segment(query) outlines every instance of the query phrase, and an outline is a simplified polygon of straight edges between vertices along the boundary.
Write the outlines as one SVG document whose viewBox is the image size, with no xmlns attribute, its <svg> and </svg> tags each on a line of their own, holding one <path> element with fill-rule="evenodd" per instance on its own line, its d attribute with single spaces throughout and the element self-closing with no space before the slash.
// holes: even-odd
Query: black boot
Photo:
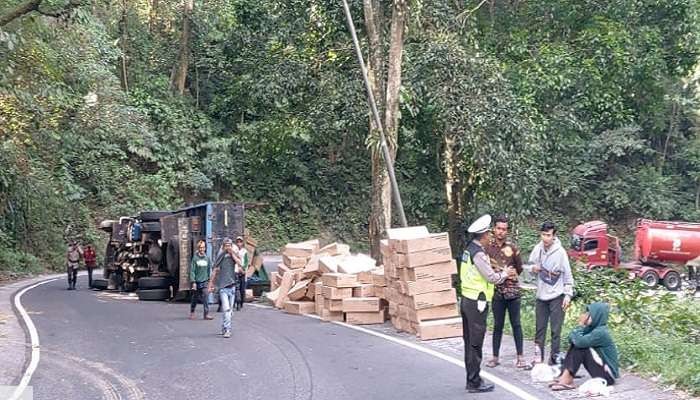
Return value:
<svg viewBox="0 0 700 400">
<path fill-rule="evenodd" d="M 482 393 L 489 392 L 493 391 L 495 387 L 494 384 L 487 383 L 482 381 L 480 385 L 476 387 L 468 386 L 466 388 L 469 393 Z"/>
</svg>

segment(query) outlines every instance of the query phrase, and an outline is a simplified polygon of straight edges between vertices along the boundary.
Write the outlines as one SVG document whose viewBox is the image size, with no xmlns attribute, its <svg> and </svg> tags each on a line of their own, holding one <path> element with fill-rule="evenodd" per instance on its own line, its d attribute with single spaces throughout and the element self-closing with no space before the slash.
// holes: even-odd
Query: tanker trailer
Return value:
<svg viewBox="0 0 700 400">
<path fill-rule="evenodd" d="M 661 281 L 668 290 L 678 290 L 682 284 L 681 274 L 676 270 L 686 266 L 689 272 L 688 276 L 693 284 L 698 285 L 698 265 L 700 265 L 700 224 L 676 221 L 656 221 L 640 218 L 636 223 L 636 230 L 632 261 L 622 263 L 620 241 L 616 236 L 608 234 L 608 225 L 601 221 L 593 221 L 578 225 L 572 232 L 569 257 L 583 260 L 589 268 L 604 267 L 625 268 L 643 280 L 649 287 L 656 287 Z"/>
</svg>

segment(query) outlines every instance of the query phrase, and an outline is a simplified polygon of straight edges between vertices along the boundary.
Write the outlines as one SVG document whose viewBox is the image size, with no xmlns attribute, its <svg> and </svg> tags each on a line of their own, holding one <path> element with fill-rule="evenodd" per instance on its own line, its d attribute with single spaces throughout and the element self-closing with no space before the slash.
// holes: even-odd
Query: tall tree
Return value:
<svg viewBox="0 0 700 400">
<path fill-rule="evenodd" d="M 370 76 L 370 84 L 379 108 L 384 115 L 384 129 L 391 158 L 396 159 L 399 115 L 399 93 L 401 85 L 402 58 L 408 9 L 407 0 L 394 0 L 391 9 L 391 18 L 387 22 L 379 0 L 364 0 L 364 14 L 369 46 L 369 59 L 368 68 Z M 381 256 L 379 243 L 387 228 L 391 226 L 392 207 L 391 186 L 379 146 L 374 144 L 371 148 L 372 179 L 371 198 L 371 208 L 369 220 L 369 229 L 370 252 L 375 259 L 380 260 Z M 378 144 L 378 133 L 376 123 L 370 118 L 370 143 Z M 385 49 L 387 48 L 383 35 L 389 23 L 389 32 L 388 55 Z"/>
<path fill-rule="evenodd" d="M 183 96 L 185 89 L 190 58 L 191 19 L 194 6 L 194 0 L 184 0 L 183 5 L 183 18 L 179 52 L 175 66 L 173 68 L 171 76 L 171 89 Z"/>
</svg>

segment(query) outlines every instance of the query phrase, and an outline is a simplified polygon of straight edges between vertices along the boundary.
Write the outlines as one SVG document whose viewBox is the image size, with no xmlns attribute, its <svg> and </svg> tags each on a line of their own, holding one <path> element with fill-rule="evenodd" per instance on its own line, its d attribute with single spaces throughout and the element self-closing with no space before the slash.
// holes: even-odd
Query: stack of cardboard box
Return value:
<svg viewBox="0 0 700 400">
<path fill-rule="evenodd" d="M 384 271 L 387 284 L 384 295 L 389 303 L 389 314 L 392 323 L 398 330 L 416 334 L 423 340 L 461 336 L 462 332 L 462 324 L 458 309 L 456 293 L 452 285 L 452 275 L 457 272 L 456 262 L 452 257 L 451 250 L 447 233 L 430 234 L 424 226 L 411 228 L 390 229 L 388 233 L 389 239 L 382 242 L 381 249 L 384 260 Z"/>
</svg>

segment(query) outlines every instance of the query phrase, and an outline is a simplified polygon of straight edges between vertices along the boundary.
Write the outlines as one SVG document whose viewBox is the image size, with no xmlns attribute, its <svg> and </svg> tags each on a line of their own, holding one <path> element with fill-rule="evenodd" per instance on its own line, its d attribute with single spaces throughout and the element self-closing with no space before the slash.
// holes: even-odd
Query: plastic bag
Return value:
<svg viewBox="0 0 700 400">
<path fill-rule="evenodd" d="M 554 366 L 550 366 L 544 363 L 536 363 L 530 373 L 532 382 L 549 382 L 555 380 L 559 376 L 560 372 L 559 368 Z"/>
<path fill-rule="evenodd" d="M 579 385 L 578 391 L 580 394 L 590 396 L 608 396 L 612 393 L 613 388 L 607 385 L 607 381 L 602 378 L 591 378 L 580 386 Z"/>
</svg>

